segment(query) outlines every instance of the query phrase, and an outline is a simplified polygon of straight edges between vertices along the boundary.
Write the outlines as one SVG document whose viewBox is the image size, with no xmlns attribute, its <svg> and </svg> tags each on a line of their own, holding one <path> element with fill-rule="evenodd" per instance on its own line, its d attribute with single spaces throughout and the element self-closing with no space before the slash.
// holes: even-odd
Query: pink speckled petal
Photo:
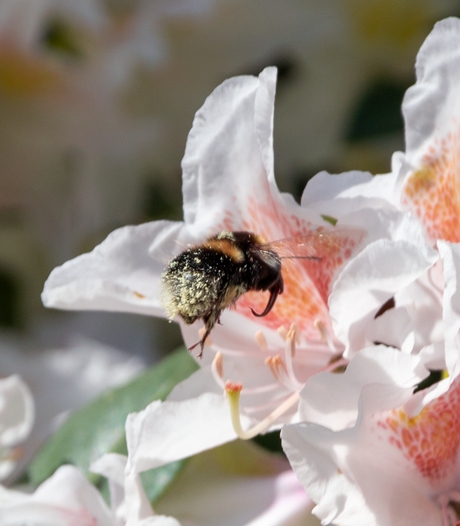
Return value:
<svg viewBox="0 0 460 526">
<path fill-rule="evenodd" d="M 292 196 L 279 193 L 274 179 L 273 164 L 273 119 L 276 70 L 268 67 L 257 77 L 236 77 L 225 82 L 214 91 L 197 114 L 188 139 L 183 164 L 184 219 L 189 230 L 196 235 L 211 235 L 223 229 L 254 231 L 269 242 L 296 236 L 313 234 L 327 225 L 320 215 L 296 204 Z M 326 304 L 331 282 L 337 270 L 350 256 L 357 243 L 352 235 L 343 241 L 335 257 L 322 257 L 328 264 L 318 265 L 312 263 L 289 260 L 283 261 L 285 286 L 285 293 L 280 296 L 269 315 L 257 320 L 259 325 L 275 329 L 283 324 L 297 323 L 306 338 L 318 334 L 312 323 L 320 319 L 327 327 L 329 323 Z M 246 317 L 252 318 L 250 307 L 259 312 L 263 310 L 267 302 L 267 294 L 252 292 L 242 296 L 235 309 Z"/>
<path fill-rule="evenodd" d="M 375 362 L 373 371 L 366 367 L 357 367 L 359 375 L 349 371 L 355 362 L 364 361 L 361 354 L 354 357 L 344 376 L 330 374 L 323 388 L 335 396 L 330 402 L 307 388 L 320 383 L 320 377 L 311 378 L 302 394 L 302 402 L 320 424 L 303 424 L 286 426 L 282 432 L 283 446 L 293 467 L 307 491 L 318 505 L 314 512 L 326 522 L 331 521 L 347 526 L 363 525 L 403 524 L 410 526 L 441 524 L 442 513 L 438 498 L 456 488 L 456 469 L 460 440 L 460 386 L 457 379 L 446 394 L 432 401 L 417 415 L 412 416 L 405 410 L 418 395 L 413 395 L 410 385 L 419 375 L 416 371 L 421 364 L 407 359 L 416 358 L 391 349 L 382 349 L 389 359 Z M 338 427 L 334 414 L 354 407 L 355 411 L 351 411 L 348 421 L 342 419 Z M 330 497 L 338 488 L 342 489 L 344 498 L 339 501 Z M 365 359 L 373 357 L 368 350 Z"/>
<path fill-rule="evenodd" d="M 452 17 L 438 23 L 423 45 L 418 55 L 416 65 L 417 83 L 407 91 L 403 105 L 403 111 L 406 123 L 406 154 L 400 169 L 400 177 L 402 186 L 401 201 L 402 206 L 409 210 L 421 220 L 430 239 L 435 242 L 438 238 L 454 242 L 460 241 L 460 163 L 460 99 L 458 89 L 460 82 L 460 20 Z"/>
</svg>

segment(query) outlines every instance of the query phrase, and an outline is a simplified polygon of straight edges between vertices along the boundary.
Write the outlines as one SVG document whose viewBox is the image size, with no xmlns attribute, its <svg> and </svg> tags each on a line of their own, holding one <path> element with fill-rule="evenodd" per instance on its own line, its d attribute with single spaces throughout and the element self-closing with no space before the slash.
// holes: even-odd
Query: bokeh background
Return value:
<svg viewBox="0 0 460 526">
<path fill-rule="evenodd" d="M 309 178 L 323 169 L 336 174 L 350 169 L 367 170 L 374 174 L 389 172 L 392 152 L 405 148 L 401 104 L 405 90 L 414 82 L 415 54 L 437 20 L 460 13 L 460 2 L 456 0 L 0 0 L 0 377 L 19 372 L 30 385 L 37 400 L 37 425 L 28 447 L 32 451 L 69 410 L 75 409 L 109 386 L 119 384 L 180 345 L 179 329 L 163 320 L 112 313 L 70 313 L 43 309 L 39 296 L 45 280 L 54 266 L 91 249 L 117 227 L 159 219 L 181 219 L 181 160 L 194 115 L 211 91 L 227 77 L 244 74 L 258 74 L 265 66 L 277 65 L 279 77 L 275 113 L 275 168 L 279 187 L 299 198 Z"/>
</svg>

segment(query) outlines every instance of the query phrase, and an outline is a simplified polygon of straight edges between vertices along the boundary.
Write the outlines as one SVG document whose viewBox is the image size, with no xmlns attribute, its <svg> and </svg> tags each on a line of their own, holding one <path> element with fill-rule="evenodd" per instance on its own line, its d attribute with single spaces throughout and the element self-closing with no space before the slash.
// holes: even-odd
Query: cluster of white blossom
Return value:
<svg viewBox="0 0 460 526">
<path fill-rule="evenodd" d="M 248 292 L 233 309 L 223 313 L 205 348 L 199 370 L 173 389 L 165 402 L 156 401 L 126 420 L 127 455 L 107 454 L 93 464 L 92 470 L 110 479 L 111 510 L 76 468 L 63 466 L 31 496 L 5 489 L 0 494 L 0 523 L 26 522 L 30 516 L 56 526 L 75 524 L 108 525 L 306 524 L 305 514 L 315 502 L 313 512 L 323 523 L 345 526 L 455 526 L 460 498 L 459 450 L 460 446 L 460 295 L 457 289 L 460 270 L 460 160 L 460 20 L 451 18 L 438 23 L 421 48 L 416 63 L 417 80 L 403 99 L 407 151 L 394 154 L 391 174 L 377 175 L 355 171 L 336 175 L 321 172 L 308 183 L 300 204 L 276 188 L 273 165 L 273 123 L 276 70 L 268 67 L 258 77 L 244 76 L 227 80 L 213 92 L 196 115 L 183 160 L 184 222 L 164 221 L 125 227 L 113 232 L 100 246 L 52 271 L 42 295 L 45 305 L 66 309 L 114 310 L 166 317 L 159 295 L 164 254 L 175 255 L 185 246 L 198 243 L 224 229 L 255 231 L 269 241 L 327 231 L 340 231 L 341 245 L 318 261 L 292 260 L 283 262 L 284 292 L 269 315 L 255 319 L 248 306 L 258 308 L 267 300 L 263 293 Z M 208 450 L 236 439 L 280 428 L 285 453 L 306 494 L 287 468 L 263 480 L 214 479 L 207 492 L 193 478 L 181 493 L 182 497 L 155 514 L 142 489 L 141 472 Z M 255 504 L 257 494 L 271 494 L 257 520 L 228 519 L 248 500 Z M 198 341 L 198 325 L 180 325 L 187 345 Z M 437 370 L 439 378 L 430 382 Z"/>
</svg>

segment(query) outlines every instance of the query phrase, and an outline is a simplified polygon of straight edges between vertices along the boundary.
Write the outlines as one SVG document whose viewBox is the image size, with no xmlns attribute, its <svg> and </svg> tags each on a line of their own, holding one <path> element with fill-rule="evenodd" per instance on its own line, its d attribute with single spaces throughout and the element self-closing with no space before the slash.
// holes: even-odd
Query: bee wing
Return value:
<svg viewBox="0 0 460 526">
<path fill-rule="evenodd" d="M 329 256 L 336 255 L 343 250 L 348 250 L 357 246 L 365 236 L 366 232 L 361 229 L 350 227 L 342 227 L 329 231 L 318 231 L 279 240 L 261 245 L 261 249 L 271 250 L 277 253 L 281 259 L 293 258 L 294 259 L 302 259 L 321 260 Z"/>
</svg>

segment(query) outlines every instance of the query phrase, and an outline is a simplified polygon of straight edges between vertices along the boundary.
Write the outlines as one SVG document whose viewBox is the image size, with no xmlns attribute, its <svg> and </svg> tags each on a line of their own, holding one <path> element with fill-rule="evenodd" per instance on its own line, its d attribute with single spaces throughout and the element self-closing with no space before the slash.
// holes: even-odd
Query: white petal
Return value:
<svg viewBox="0 0 460 526">
<path fill-rule="evenodd" d="M 216 88 L 196 115 L 187 142 L 185 154 L 182 162 L 183 176 L 184 219 L 187 225 L 194 225 L 195 229 L 207 230 L 208 235 L 223 230 L 247 230 L 256 232 L 270 241 L 292 236 L 298 232 L 300 224 L 309 220 L 322 224 L 319 214 L 312 214 L 298 206 L 290 195 L 280 194 L 275 184 L 273 172 L 273 153 L 272 140 L 274 99 L 276 82 L 276 69 L 267 67 L 258 77 L 246 76 L 231 78 Z M 294 217 L 300 218 L 301 223 L 294 223 Z"/>
<path fill-rule="evenodd" d="M 437 239 L 459 242 L 460 238 L 458 219 L 460 212 L 458 200 L 449 198 L 455 193 L 458 186 L 458 123 L 460 119 L 460 107 L 458 95 L 458 86 L 460 82 L 460 19 L 452 17 L 437 23 L 419 51 L 416 63 L 417 83 L 406 91 L 403 104 L 403 110 L 406 126 L 406 152 L 404 161 L 400 163 L 400 205 L 409 210 L 412 215 L 419 218 L 424 225 L 428 238 L 435 244 Z"/>
<path fill-rule="evenodd" d="M 109 453 L 104 455 L 90 465 L 89 470 L 94 473 L 100 474 L 108 479 L 111 508 L 115 515 L 125 522 L 127 513 L 125 499 L 124 476 L 127 460 L 127 456 L 113 453 Z"/>
<path fill-rule="evenodd" d="M 438 254 L 426 245 L 419 224 L 410 218 L 386 212 L 388 227 L 390 231 L 390 239 L 381 238 L 367 245 L 356 257 L 349 261 L 335 283 L 329 299 L 330 313 L 334 323 L 334 330 L 338 338 L 347 345 L 346 352 L 349 356 L 366 346 L 365 329 L 382 305 L 398 291 L 414 281 L 436 262 Z M 371 235 L 378 231 L 377 227 L 368 229 Z"/>
<path fill-rule="evenodd" d="M 157 236 L 168 241 L 172 237 L 177 237 L 182 225 L 179 223 L 155 222 L 132 227 L 126 227 L 116 230 L 102 243 L 91 252 L 78 257 L 53 270 L 45 284 L 42 299 L 46 306 L 66 309 L 119 311 L 164 316 L 165 312 L 160 303 L 159 290 L 160 277 L 165 264 L 154 260 L 149 254 L 149 249 Z"/>
<path fill-rule="evenodd" d="M 405 354 L 388 347 L 379 346 L 362 350 L 353 358 L 344 374 L 320 373 L 309 379 L 301 393 L 301 399 L 299 410 L 301 420 L 325 425 L 334 430 L 338 430 L 354 425 L 358 414 L 358 402 L 364 386 L 372 383 L 405 388 L 414 386 L 427 376 L 428 372 L 423 365 L 420 357 Z"/>
<path fill-rule="evenodd" d="M 317 520 L 311 518 L 310 511 L 313 506 L 285 459 L 269 454 L 253 444 L 239 441 L 204 453 L 190 460 L 172 486 L 155 502 L 159 512 L 173 514 L 181 522 L 195 526 L 269 526 L 288 525 L 292 526 L 317 525 Z"/>
<path fill-rule="evenodd" d="M 140 521 L 132 526 L 182 526 L 177 520 L 172 517 L 161 515 L 157 515 Z"/>
<path fill-rule="evenodd" d="M 127 456 L 125 455 L 114 453 L 107 453 L 91 464 L 89 468 L 91 472 L 99 474 L 122 485 L 124 482 L 124 476 L 127 460 Z"/>
<path fill-rule="evenodd" d="M 379 423 L 385 423 L 386 415 L 392 416 L 400 412 L 398 408 L 411 398 L 413 389 L 375 383 L 363 386 L 360 398 L 360 412 L 354 427 L 334 432 L 330 429 L 314 424 L 302 424 L 287 426 L 282 430 L 283 447 L 294 469 L 306 490 L 319 505 L 313 510 L 325 523 L 330 521 L 346 526 L 365 525 L 380 526 L 400 523 L 409 526 L 441 524 L 441 510 L 435 499 L 444 488 L 445 480 L 437 481 L 430 479 L 433 488 L 428 491 L 426 479 L 413 463 L 392 441 L 393 436 L 389 428 L 379 427 Z M 397 409 L 389 415 L 388 410 Z M 341 408 L 339 398 L 337 402 Z"/>
<path fill-rule="evenodd" d="M 126 424 L 126 434 L 128 449 L 128 472 L 134 471 L 138 473 L 161 465 L 193 455 L 197 453 L 235 439 L 236 435 L 231 423 L 230 414 L 227 400 L 224 396 L 210 393 L 206 393 L 196 398 L 180 402 L 153 402 L 144 410 L 138 413 L 133 413 L 128 416 Z M 242 418 L 243 426 L 249 423 L 247 419 Z"/>
<path fill-rule="evenodd" d="M 14 375 L 0 381 L 0 445 L 4 447 L 12 446 L 24 440 L 29 434 L 32 428 L 34 421 L 34 403 L 32 395 L 27 385 L 17 376 Z"/>
<path fill-rule="evenodd" d="M 460 276 L 460 245 L 439 241 L 438 247 L 442 260 L 445 279 L 445 287 L 443 301 L 443 312 L 445 332 L 446 352 L 446 364 L 449 375 L 450 383 L 460 374 L 460 348 L 459 343 L 460 321 L 460 289 L 458 285 Z"/>
<path fill-rule="evenodd" d="M 98 492 L 74 466 L 61 466 L 52 477 L 40 485 L 33 495 L 28 495 L 23 499 L 14 499 L 9 503 L 3 504 L 0 500 L 0 523 L 5 525 L 42 523 L 51 526 L 67 526 L 74 523 L 83 526 L 93 526 L 97 520 L 98 526 L 115 526 L 115 519 Z"/>
<path fill-rule="evenodd" d="M 405 353 L 411 353 L 413 349 L 415 340 L 414 329 L 411 319 L 405 308 L 400 307 L 390 309 L 386 311 L 381 315 L 371 321 L 368 326 L 366 332 L 366 337 L 369 342 L 380 343 L 401 349 Z"/>
<path fill-rule="evenodd" d="M 460 83 L 460 51 L 458 45 L 460 38 L 460 21 L 453 17 L 437 23 L 434 29 L 426 39 L 418 54 L 416 63 L 417 83 L 406 92 L 403 105 L 403 111 L 406 123 L 406 151 L 410 159 L 413 154 L 421 155 L 419 148 L 424 145 L 425 141 L 432 136 L 436 129 L 440 128 L 441 132 L 445 132 L 445 125 L 450 126 L 454 115 L 458 116 L 457 92 L 455 87 Z"/>
</svg>

